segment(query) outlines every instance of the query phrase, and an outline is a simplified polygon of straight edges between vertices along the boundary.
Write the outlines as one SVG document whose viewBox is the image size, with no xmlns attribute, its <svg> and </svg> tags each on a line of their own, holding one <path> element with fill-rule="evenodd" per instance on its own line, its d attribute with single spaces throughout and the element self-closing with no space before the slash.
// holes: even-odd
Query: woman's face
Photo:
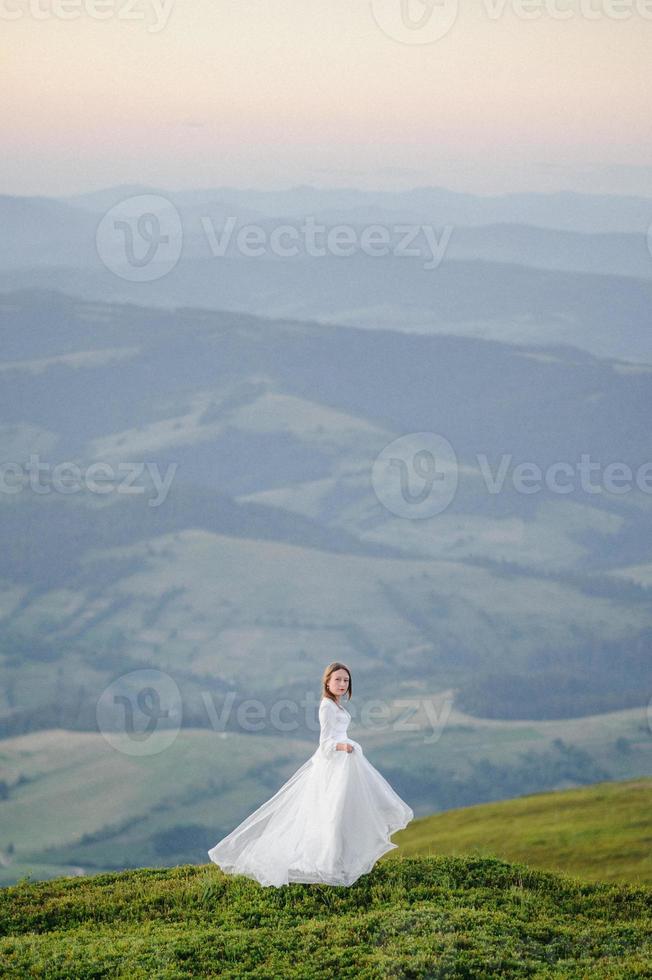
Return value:
<svg viewBox="0 0 652 980">
<path fill-rule="evenodd" d="M 337 696 L 341 696 L 347 692 L 349 685 L 349 677 L 348 672 L 344 669 L 340 669 L 332 673 L 328 682 L 328 686 L 331 693 Z"/>
</svg>

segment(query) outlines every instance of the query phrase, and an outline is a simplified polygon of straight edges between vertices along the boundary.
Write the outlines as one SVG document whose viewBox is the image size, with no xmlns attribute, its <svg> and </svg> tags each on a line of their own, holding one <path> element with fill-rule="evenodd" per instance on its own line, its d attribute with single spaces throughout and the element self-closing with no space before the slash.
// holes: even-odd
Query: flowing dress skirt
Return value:
<svg viewBox="0 0 652 980">
<path fill-rule="evenodd" d="M 352 739 L 347 739 L 355 746 L 352 753 L 338 751 L 325 755 L 320 749 L 298 769 L 278 791 L 208 852 L 210 859 L 227 873 L 244 875 L 254 879 L 264 886 L 279 886 L 293 882 L 351 886 L 361 875 L 369 872 L 383 854 L 397 847 L 389 838 L 413 819 L 414 813 L 366 758 L 360 745 Z"/>
</svg>

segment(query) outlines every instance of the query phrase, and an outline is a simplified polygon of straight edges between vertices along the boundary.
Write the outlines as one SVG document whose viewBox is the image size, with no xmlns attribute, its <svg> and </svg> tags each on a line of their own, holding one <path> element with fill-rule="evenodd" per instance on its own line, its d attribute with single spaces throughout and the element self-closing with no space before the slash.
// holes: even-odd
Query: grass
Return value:
<svg viewBox="0 0 652 980">
<path fill-rule="evenodd" d="M 530 866 L 566 872 L 587 880 L 623 882 L 652 885 L 652 778 L 642 778 L 620 782 L 605 782 L 586 787 L 534 794 L 510 800 L 458 809 L 414 820 L 400 835 L 401 852 L 406 855 L 489 853 L 510 861 L 526 861 Z"/>
<path fill-rule="evenodd" d="M 0 892 L 0 973 L 9 977 L 88 978 L 266 977 L 343 978 L 437 977 L 652 978 L 652 888 L 587 882 L 486 857 L 389 857 L 383 859 L 351 888 L 307 885 L 264 888 L 247 878 L 229 876 L 213 865 L 152 869 L 17 884 Z"/>
</svg>

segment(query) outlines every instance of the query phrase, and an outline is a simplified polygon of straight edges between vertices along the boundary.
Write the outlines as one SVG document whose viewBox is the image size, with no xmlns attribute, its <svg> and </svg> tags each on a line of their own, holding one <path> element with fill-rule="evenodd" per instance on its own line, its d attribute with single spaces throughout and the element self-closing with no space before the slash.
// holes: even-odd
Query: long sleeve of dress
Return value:
<svg viewBox="0 0 652 980">
<path fill-rule="evenodd" d="M 333 753 L 337 751 L 336 745 L 340 740 L 336 735 L 335 717 L 334 712 L 338 710 L 330 701 L 324 699 L 320 704 L 319 710 L 320 732 L 320 747 L 322 751 L 328 754 Z"/>
</svg>

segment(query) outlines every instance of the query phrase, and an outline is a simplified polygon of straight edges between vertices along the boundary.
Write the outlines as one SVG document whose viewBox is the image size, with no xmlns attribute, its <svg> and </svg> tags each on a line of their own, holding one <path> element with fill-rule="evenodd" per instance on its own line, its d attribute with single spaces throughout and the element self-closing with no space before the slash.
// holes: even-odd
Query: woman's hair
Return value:
<svg viewBox="0 0 652 980">
<path fill-rule="evenodd" d="M 325 670 L 322 679 L 322 697 L 325 697 L 335 702 L 335 698 L 328 688 L 329 681 L 333 673 L 341 669 L 346 670 L 348 674 L 349 680 L 347 695 L 347 700 L 351 700 L 352 690 L 352 681 L 351 672 L 347 665 L 336 661 L 329 664 Z"/>
</svg>

